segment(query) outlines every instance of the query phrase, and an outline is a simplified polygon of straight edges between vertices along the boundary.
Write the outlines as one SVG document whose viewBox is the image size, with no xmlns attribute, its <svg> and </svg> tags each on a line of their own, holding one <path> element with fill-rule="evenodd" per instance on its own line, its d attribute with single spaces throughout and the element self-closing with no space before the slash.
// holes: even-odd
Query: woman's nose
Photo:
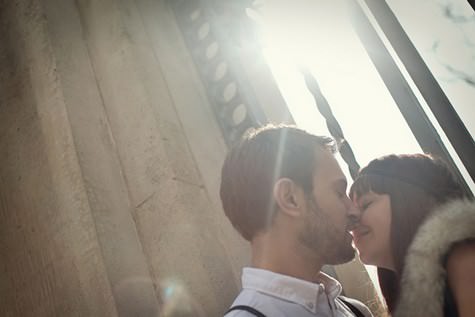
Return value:
<svg viewBox="0 0 475 317">
<path fill-rule="evenodd" d="M 360 218 L 361 212 L 357 204 L 352 201 L 351 202 L 348 209 L 348 215 L 351 216 Z"/>
</svg>

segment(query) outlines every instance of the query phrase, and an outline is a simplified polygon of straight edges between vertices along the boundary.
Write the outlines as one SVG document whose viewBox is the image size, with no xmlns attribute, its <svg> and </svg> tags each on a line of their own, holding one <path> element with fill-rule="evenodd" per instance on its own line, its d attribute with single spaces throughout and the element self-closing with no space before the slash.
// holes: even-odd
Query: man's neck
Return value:
<svg viewBox="0 0 475 317">
<path fill-rule="evenodd" d="M 317 256 L 310 250 L 294 241 L 290 241 L 279 235 L 266 234 L 256 237 L 252 242 L 252 266 L 258 268 L 297 278 L 311 282 L 315 282 L 319 272 L 323 264 L 318 256 Z"/>
</svg>

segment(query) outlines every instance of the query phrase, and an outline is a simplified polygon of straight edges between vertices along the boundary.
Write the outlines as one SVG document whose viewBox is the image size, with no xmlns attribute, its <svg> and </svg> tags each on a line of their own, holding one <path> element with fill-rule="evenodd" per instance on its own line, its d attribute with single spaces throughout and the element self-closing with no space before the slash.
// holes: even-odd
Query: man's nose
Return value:
<svg viewBox="0 0 475 317">
<path fill-rule="evenodd" d="M 359 222 L 361 214 L 359 209 L 357 205 L 356 204 L 352 202 L 348 210 L 348 217 L 350 225 L 353 226 L 357 224 Z"/>
</svg>

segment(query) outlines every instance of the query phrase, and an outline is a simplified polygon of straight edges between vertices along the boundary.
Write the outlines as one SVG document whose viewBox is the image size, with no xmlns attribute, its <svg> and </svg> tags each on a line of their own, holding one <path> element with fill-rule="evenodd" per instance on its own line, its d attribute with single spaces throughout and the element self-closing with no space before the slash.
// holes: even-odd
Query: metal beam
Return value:
<svg viewBox="0 0 475 317">
<path fill-rule="evenodd" d="M 239 140 L 243 133 L 250 128 L 260 126 L 267 122 L 266 116 L 259 105 L 249 80 L 244 73 L 239 60 L 235 55 L 236 47 L 230 38 L 223 20 L 215 11 L 215 6 L 211 0 L 198 0 L 194 1 L 184 0 L 175 0 L 170 2 L 187 46 L 200 75 L 217 121 L 228 146 Z M 244 6 L 241 11 L 245 12 Z"/>
<path fill-rule="evenodd" d="M 474 196 L 436 130 L 391 55 L 367 17 L 357 0 L 348 0 L 351 10 L 353 23 L 356 31 L 369 56 L 382 79 L 423 151 L 437 156 L 445 160 L 469 195 Z M 473 147 L 473 140 L 465 129 L 465 135 L 459 127 L 455 127 L 456 120 L 452 117 L 452 123 L 441 125 L 451 142 L 455 137 L 457 146 L 456 150 L 459 155 L 463 154 L 462 161 L 468 170 L 472 178 L 474 178 L 473 162 L 468 162 L 468 158 L 474 159 L 475 155 L 471 154 L 471 150 L 462 151 L 459 146 Z M 418 84 L 425 87 L 426 98 L 434 98 L 437 93 L 437 100 L 442 100 L 442 91 L 435 80 Z M 420 64 L 418 70 L 427 72 L 420 81 L 428 80 L 432 75 L 428 69 L 424 69 Z M 412 44 L 408 38 L 403 42 L 399 43 L 400 46 Z M 449 106 L 453 109 L 450 103 L 447 99 L 447 103 L 437 106 L 441 108 Z M 399 24 L 401 34 L 405 33 Z M 457 132 L 450 131 L 446 131 L 454 128 Z M 414 57 L 405 56 L 407 60 Z M 420 63 L 426 67 L 421 58 Z M 431 104 L 431 99 L 425 99 Z M 471 142 L 467 142 L 467 135 Z M 431 95 L 427 91 L 432 91 Z"/>
<path fill-rule="evenodd" d="M 398 56 L 442 128 L 464 165 L 471 177 L 475 182 L 475 142 L 437 81 L 427 66 L 397 19 L 394 14 L 385 1 L 377 0 L 364 0 L 373 15 Z"/>
</svg>

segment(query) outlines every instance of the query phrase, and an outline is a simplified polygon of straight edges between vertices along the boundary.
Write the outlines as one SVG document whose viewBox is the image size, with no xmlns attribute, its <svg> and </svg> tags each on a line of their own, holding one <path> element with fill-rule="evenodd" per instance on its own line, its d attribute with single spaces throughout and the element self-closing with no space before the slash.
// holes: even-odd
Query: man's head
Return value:
<svg viewBox="0 0 475 317">
<path fill-rule="evenodd" d="M 346 180 L 333 155 L 335 148 L 332 138 L 315 136 L 294 127 L 284 126 L 267 126 L 249 134 L 229 152 L 223 165 L 220 195 L 225 213 L 233 225 L 246 240 L 252 241 L 256 236 L 265 232 L 274 226 L 276 217 L 283 217 L 284 221 L 288 221 L 289 227 L 295 228 L 295 235 L 300 244 L 322 257 L 325 262 L 330 264 L 348 261 L 355 255 L 351 243 L 351 237 L 346 231 L 348 210 L 352 203 L 346 195 Z"/>
</svg>

